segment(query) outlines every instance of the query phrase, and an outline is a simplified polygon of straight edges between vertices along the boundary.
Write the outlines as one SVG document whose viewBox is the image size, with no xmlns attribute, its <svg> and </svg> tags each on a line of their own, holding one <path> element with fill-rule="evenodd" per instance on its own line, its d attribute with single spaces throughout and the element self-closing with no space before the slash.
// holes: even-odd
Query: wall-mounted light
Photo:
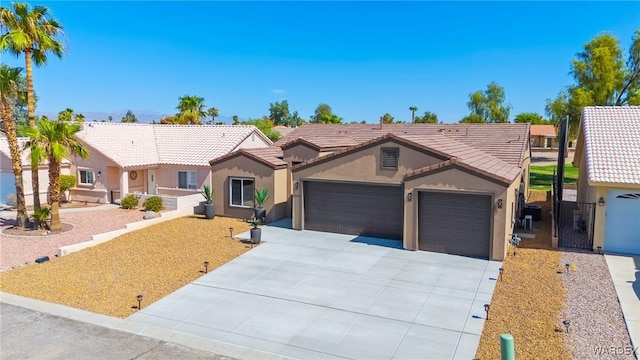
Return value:
<svg viewBox="0 0 640 360">
<path fill-rule="evenodd" d="M 407 197 L 407 201 L 410 202 L 412 201 L 412 193 L 408 193 Z"/>
<path fill-rule="evenodd" d="M 299 184 L 300 183 L 296 182 L 294 184 L 294 189 L 297 190 L 298 190 Z"/>
<path fill-rule="evenodd" d="M 605 205 L 605 201 L 604 197 L 600 197 L 598 201 L 599 206 L 603 206 Z"/>
<path fill-rule="evenodd" d="M 503 201 L 502 199 L 498 199 L 497 204 L 497 206 L 500 210 L 503 206 Z"/>
<path fill-rule="evenodd" d="M 97 177 L 101 177 L 101 171 L 98 171 L 97 173 Z"/>
</svg>

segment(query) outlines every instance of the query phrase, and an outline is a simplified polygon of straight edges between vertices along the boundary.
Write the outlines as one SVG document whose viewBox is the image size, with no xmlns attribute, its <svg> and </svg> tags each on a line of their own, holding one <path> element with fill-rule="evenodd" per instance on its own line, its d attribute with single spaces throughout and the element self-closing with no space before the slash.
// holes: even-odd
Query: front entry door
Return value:
<svg viewBox="0 0 640 360">
<path fill-rule="evenodd" d="M 155 174 L 155 170 L 147 170 L 147 192 L 152 195 L 157 195 L 156 180 Z"/>
</svg>

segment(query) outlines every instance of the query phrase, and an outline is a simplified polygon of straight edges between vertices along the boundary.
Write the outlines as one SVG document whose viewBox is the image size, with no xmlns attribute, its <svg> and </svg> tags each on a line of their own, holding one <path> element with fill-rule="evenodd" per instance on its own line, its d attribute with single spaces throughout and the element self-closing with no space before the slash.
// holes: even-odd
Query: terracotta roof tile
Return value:
<svg viewBox="0 0 640 360">
<path fill-rule="evenodd" d="M 588 177 L 588 182 L 596 182 L 626 184 L 640 184 L 640 106 L 594 106 L 584 108 L 582 114 L 582 125 Z"/>
<path fill-rule="evenodd" d="M 556 137 L 556 130 L 555 126 L 551 125 L 531 125 L 531 136 L 541 136 L 552 137 Z"/>
</svg>

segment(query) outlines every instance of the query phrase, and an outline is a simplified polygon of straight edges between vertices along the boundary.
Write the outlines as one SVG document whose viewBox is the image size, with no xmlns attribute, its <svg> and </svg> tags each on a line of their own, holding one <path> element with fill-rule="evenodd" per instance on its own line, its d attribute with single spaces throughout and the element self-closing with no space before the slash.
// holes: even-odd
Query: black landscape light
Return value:
<svg viewBox="0 0 640 360">
<path fill-rule="evenodd" d="M 233 227 L 231 227 L 229 228 L 230 234 L 230 238 L 233 238 Z"/>
<path fill-rule="evenodd" d="M 210 261 L 204 261 L 205 273 L 208 273 L 208 267 L 210 263 L 208 262 Z"/>
<path fill-rule="evenodd" d="M 503 271 L 504 273 L 504 268 L 500 267 L 499 270 L 499 280 L 502 281 Z"/>
<path fill-rule="evenodd" d="M 562 322 L 565 327 L 566 331 L 566 333 L 569 333 L 570 321 L 568 320 L 563 320 L 563 322 Z"/>
<path fill-rule="evenodd" d="M 484 304 L 484 309 L 486 313 L 486 320 L 489 320 L 489 316 L 488 315 L 490 307 L 490 304 Z"/>
<path fill-rule="evenodd" d="M 566 272 L 568 273 L 570 268 L 570 264 L 568 263 L 565 264 Z"/>
<path fill-rule="evenodd" d="M 598 246 L 598 248 L 597 246 L 598 254 L 602 254 L 603 253 L 602 250 L 602 246 Z"/>
<path fill-rule="evenodd" d="M 136 298 L 138 302 L 138 310 L 142 309 L 141 308 L 141 302 L 143 298 L 143 295 L 142 294 L 138 294 Z"/>
</svg>

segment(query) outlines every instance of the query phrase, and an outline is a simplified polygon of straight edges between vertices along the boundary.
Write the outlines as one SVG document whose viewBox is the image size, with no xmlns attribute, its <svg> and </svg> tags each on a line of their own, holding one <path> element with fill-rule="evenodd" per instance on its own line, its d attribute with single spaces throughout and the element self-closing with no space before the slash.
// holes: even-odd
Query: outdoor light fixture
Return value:
<svg viewBox="0 0 640 360">
<path fill-rule="evenodd" d="M 565 264 L 566 272 L 568 273 L 569 272 L 570 264 L 568 263 Z"/>
<path fill-rule="evenodd" d="M 486 313 L 486 320 L 489 320 L 489 316 L 488 315 L 490 307 L 490 304 L 484 304 L 484 309 Z"/>
<path fill-rule="evenodd" d="M 598 254 L 602 254 L 603 253 L 602 250 L 602 246 L 598 246 L 597 248 Z"/>
<path fill-rule="evenodd" d="M 141 308 L 141 302 L 143 298 L 143 295 L 139 294 L 136 298 L 138 302 L 138 310 L 142 309 Z"/>
<path fill-rule="evenodd" d="M 500 267 L 499 270 L 499 280 L 502 281 L 503 271 L 504 273 L 504 268 Z"/>
<path fill-rule="evenodd" d="M 502 199 L 498 199 L 497 204 L 497 206 L 500 210 L 503 206 L 503 201 Z"/>
<path fill-rule="evenodd" d="M 208 272 L 209 261 L 204 261 L 205 273 L 209 273 Z"/>
<path fill-rule="evenodd" d="M 600 197 L 598 201 L 599 206 L 603 206 L 605 205 L 605 201 L 604 197 Z"/>
<path fill-rule="evenodd" d="M 569 333 L 570 321 L 568 320 L 563 320 L 563 325 L 565 326 L 566 332 L 567 333 Z"/>
<path fill-rule="evenodd" d="M 98 171 L 97 173 L 97 177 L 101 177 L 101 171 Z"/>
<path fill-rule="evenodd" d="M 407 196 L 407 199 L 410 203 L 412 200 L 412 193 L 409 193 Z"/>
<path fill-rule="evenodd" d="M 231 227 L 229 228 L 230 234 L 230 238 L 233 238 L 233 227 Z"/>
<path fill-rule="evenodd" d="M 297 190 L 298 190 L 299 184 L 300 183 L 296 182 L 294 184 L 294 189 Z"/>
</svg>

